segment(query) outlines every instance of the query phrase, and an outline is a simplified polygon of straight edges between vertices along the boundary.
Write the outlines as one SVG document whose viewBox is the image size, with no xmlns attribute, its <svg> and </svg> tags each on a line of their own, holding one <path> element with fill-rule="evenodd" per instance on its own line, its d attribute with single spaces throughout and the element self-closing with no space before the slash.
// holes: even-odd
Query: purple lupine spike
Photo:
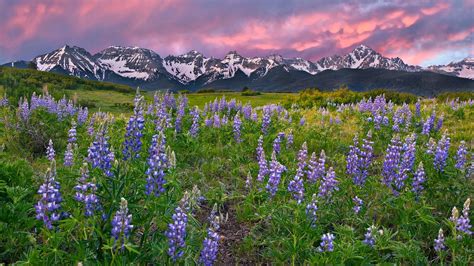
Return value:
<svg viewBox="0 0 474 266">
<path fill-rule="evenodd" d="M 175 212 L 172 216 L 172 223 L 168 224 L 168 228 L 164 235 L 168 238 L 168 246 L 169 244 L 168 253 L 174 262 L 181 257 L 184 253 L 186 233 L 186 229 L 188 221 L 188 216 L 186 213 L 186 208 L 187 202 L 182 200 L 180 206 L 176 207 Z"/>
<path fill-rule="evenodd" d="M 362 185 L 364 184 L 366 179 L 368 175 L 368 172 L 373 160 L 373 147 L 374 143 L 372 140 L 372 131 L 369 130 L 366 137 L 362 141 L 362 145 L 360 150 L 359 148 L 359 177 L 357 180 L 357 184 Z"/>
<path fill-rule="evenodd" d="M 238 113 L 234 116 L 233 125 L 234 138 L 237 143 L 239 143 L 242 141 L 241 138 L 241 127 L 242 123 L 241 121 L 239 112 L 236 112 Z"/>
<path fill-rule="evenodd" d="M 440 228 L 438 235 L 438 236 L 434 241 L 434 248 L 436 252 L 439 252 L 445 249 L 445 240 L 443 232 L 444 231 Z"/>
<path fill-rule="evenodd" d="M 83 107 L 78 109 L 77 117 L 77 121 L 78 125 L 82 125 L 83 124 L 87 121 L 88 115 L 88 109 L 87 107 Z"/>
<path fill-rule="evenodd" d="M 273 150 L 276 154 L 277 156 L 280 153 L 281 149 L 281 143 L 285 135 L 283 132 L 279 132 L 273 143 Z"/>
<path fill-rule="evenodd" d="M 337 184 L 339 183 L 336 178 L 335 172 L 332 167 L 330 167 L 327 172 L 327 173 L 323 178 L 320 184 L 319 189 L 318 197 L 322 198 L 326 198 L 326 199 L 330 197 L 334 191 L 338 190 Z"/>
<path fill-rule="evenodd" d="M 88 150 L 88 155 L 87 159 L 89 163 L 91 163 L 92 168 L 98 168 L 102 170 L 106 176 L 110 177 L 114 176 L 111 170 L 113 161 L 115 157 L 113 152 L 110 147 L 108 141 L 109 137 L 106 134 L 106 126 L 104 125 L 99 128 L 94 140 L 91 144 Z"/>
<path fill-rule="evenodd" d="M 371 247 L 372 247 L 375 245 L 376 237 L 376 230 L 377 230 L 375 226 L 373 225 L 371 225 L 367 230 L 367 231 L 364 236 L 365 236 L 365 240 L 364 238 L 363 243 Z"/>
<path fill-rule="evenodd" d="M 418 99 L 415 105 L 415 114 L 417 117 L 421 117 L 421 104 L 420 99 Z"/>
<path fill-rule="evenodd" d="M 386 151 L 385 158 L 384 158 L 382 174 L 383 178 L 383 183 L 390 188 L 392 188 L 392 184 L 394 180 L 398 178 L 399 172 L 399 164 L 401 156 L 401 152 L 402 148 L 399 135 L 395 135 L 392 139 Z"/>
<path fill-rule="evenodd" d="M 426 179 L 425 171 L 424 170 L 423 164 L 421 161 L 418 167 L 418 168 L 413 177 L 412 187 L 412 191 L 419 197 L 424 188 L 423 185 Z"/>
<path fill-rule="evenodd" d="M 22 121 L 26 122 L 28 121 L 32 110 L 35 110 L 30 108 L 27 100 L 22 98 L 19 102 L 19 106 L 17 111 L 18 113 L 18 115 Z"/>
<path fill-rule="evenodd" d="M 258 115 L 256 111 L 254 111 L 256 110 L 252 111 L 251 118 L 252 121 L 257 122 L 258 120 Z"/>
<path fill-rule="evenodd" d="M 268 129 L 270 125 L 271 121 L 271 115 L 272 111 L 271 111 L 270 107 L 266 106 L 264 106 L 262 112 L 263 112 L 262 121 L 262 125 L 261 130 L 264 135 L 265 135 L 268 133 Z"/>
<path fill-rule="evenodd" d="M 267 161 L 265 157 L 265 152 L 263 146 L 263 136 L 261 135 L 258 140 L 258 145 L 256 150 L 257 152 L 257 159 L 259 166 L 259 170 L 257 178 L 258 183 L 259 182 L 263 182 L 265 178 L 268 173 L 268 165 Z"/>
<path fill-rule="evenodd" d="M 470 208 L 470 198 L 466 198 L 468 199 L 464 202 L 463 208 L 462 215 L 455 219 L 456 229 L 459 233 L 460 232 L 464 233 L 468 235 L 472 235 L 472 231 L 470 229 L 472 226 L 470 224 L 469 212 Z M 459 239 L 463 236 L 458 236 Z"/>
<path fill-rule="evenodd" d="M 321 149 L 321 152 L 319 158 L 317 162 L 315 162 L 315 155 L 311 157 L 310 163 L 313 166 L 309 166 L 310 170 L 308 174 L 308 180 L 311 184 L 312 183 L 316 182 L 318 178 L 319 179 L 323 178 L 326 171 L 326 165 L 325 167 L 326 159 L 325 151 Z"/>
<path fill-rule="evenodd" d="M 358 135 L 356 134 L 353 140 L 353 145 L 350 146 L 349 152 L 346 158 L 346 173 L 351 176 L 352 176 L 354 183 L 358 184 L 359 182 L 359 158 L 360 150 L 358 146 Z"/>
<path fill-rule="evenodd" d="M 132 116 L 130 116 L 128 124 L 127 124 L 125 137 L 123 145 L 123 159 L 125 160 L 139 158 L 139 153 L 141 149 L 142 145 L 141 139 L 143 135 L 142 130 L 143 132 L 145 120 L 143 113 L 143 96 L 141 96 L 138 89 L 134 101 L 135 106 L 134 111 Z"/>
<path fill-rule="evenodd" d="M 401 191 L 405 185 L 405 181 L 408 177 L 408 174 L 412 172 L 415 161 L 416 146 L 416 134 L 414 133 L 406 138 L 402 148 L 403 152 L 400 163 L 398 167 L 398 174 L 395 178 L 395 182 L 396 194 Z"/>
<path fill-rule="evenodd" d="M 294 177 L 293 180 L 290 181 L 288 187 L 288 191 L 292 193 L 293 197 L 297 202 L 299 204 L 303 201 L 304 197 L 304 187 L 303 180 L 300 174 L 297 173 Z"/>
<path fill-rule="evenodd" d="M 223 125 L 227 125 L 228 123 L 228 119 L 226 115 L 223 115 L 221 120 L 221 124 Z"/>
<path fill-rule="evenodd" d="M 426 145 L 426 152 L 427 154 L 434 155 L 434 151 L 435 151 L 437 145 L 435 140 L 432 138 L 431 137 Z"/>
<path fill-rule="evenodd" d="M 73 164 L 74 159 L 73 148 L 73 144 L 68 142 L 66 151 L 64 155 L 64 165 L 67 166 L 72 166 Z"/>
<path fill-rule="evenodd" d="M 272 154 L 272 161 L 270 162 L 269 173 L 269 179 L 266 188 L 272 198 L 276 193 L 278 189 L 278 186 L 280 182 L 282 173 L 286 171 L 286 167 L 277 161 L 275 150 Z"/>
<path fill-rule="evenodd" d="M 200 117 L 199 110 L 197 107 L 191 111 L 192 117 L 192 123 L 191 127 L 189 131 L 189 134 L 194 138 L 196 138 L 198 134 L 199 130 L 199 121 Z"/>
<path fill-rule="evenodd" d="M 185 114 L 185 109 L 187 105 L 187 100 L 186 96 L 180 95 L 178 99 L 179 101 L 178 108 L 176 113 L 175 126 L 175 130 L 177 133 L 181 132 L 182 120 Z"/>
<path fill-rule="evenodd" d="M 311 202 L 306 206 L 306 214 L 311 223 L 311 226 L 314 227 L 316 226 L 317 216 L 317 209 L 318 211 L 317 202 L 317 195 L 315 194 L 313 194 Z"/>
<path fill-rule="evenodd" d="M 77 139 L 77 132 L 76 127 L 76 123 L 73 119 L 71 127 L 68 132 L 68 143 L 72 143 L 72 144 L 76 143 Z"/>
<path fill-rule="evenodd" d="M 458 149 L 456 153 L 456 162 L 455 167 L 460 170 L 463 171 L 465 170 L 466 164 L 466 158 L 468 153 L 465 141 L 461 141 Z"/>
<path fill-rule="evenodd" d="M 97 185 L 95 184 L 95 180 L 90 180 L 88 166 L 85 162 L 81 168 L 81 177 L 78 179 L 77 184 L 74 188 L 76 190 L 75 199 L 79 202 L 84 203 L 84 215 L 87 217 L 93 216 L 97 211 L 101 210 L 101 206 L 98 198 L 96 194 L 97 189 Z"/>
<path fill-rule="evenodd" d="M 438 118 L 435 130 L 438 131 L 440 131 L 442 127 L 444 119 L 444 114 L 440 114 L 442 115 Z"/>
<path fill-rule="evenodd" d="M 434 163 L 434 168 L 440 172 L 444 171 L 443 170 L 446 165 L 446 161 L 448 157 L 448 153 L 450 145 L 450 138 L 447 134 L 446 132 L 445 132 L 442 137 L 439 141 L 436 150 L 433 163 Z"/>
<path fill-rule="evenodd" d="M 203 242 L 203 247 L 201 251 L 199 260 L 203 265 L 208 266 L 212 266 L 214 263 L 217 257 L 220 237 L 218 233 L 220 226 L 219 224 L 220 220 L 215 210 L 213 210 L 210 218 L 211 222 L 207 232 L 207 236 Z"/>
<path fill-rule="evenodd" d="M 294 138 L 292 129 L 291 128 L 288 134 L 287 133 L 286 142 L 286 148 L 288 149 L 292 147 L 294 142 Z"/>
<path fill-rule="evenodd" d="M 354 196 L 352 200 L 354 204 L 353 210 L 355 214 L 358 214 L 359 213 L 361 209 L 363 204 L 363 200 L 361 199 L 357 196 Z"/>
<path fill-rule="evenodd" d="M 220 128 L 221 124 L 221 120 L 218 113 L 216 113 L 215 115 L 214 113 L 213 126 L 213 127 L 218 128 Z"/>
<path fill-rule="evenodd" d="M 131 224 L 132 220 L 132 216 L 128 210 L 128 201 L 121 197 L 120 209 L 116 212 L 114 217 L 111 222 L 112 226 L 111 234 L 114 239 L 114 245 L 116 248 L 120 246 L 122 250 L 123 250 L 126 243 L 132 231 L 134 226 Z"/>
<path fill-rule="evenodd" d="M 433 128 L 436 115 L 435 111 L 433 110 L 432 114 L 428 117 L 423 125 L 422 134 L 427 135 L 429 135 L 431 131 Z"/>
<path fill-rule="evenodd" d="M 46 152 L 47 158 L 50 162 L 51 161 L 55 159 L 55 152 L 52 140 L 50 138 Z"/>
<path fill-rule="evenodd" d="M 299 124 L 300 126 L 304 126 L 306 121 L 304 117 L 301 117 Z"/>
<path fill-rule="evenodd" d="M 318 252 L 332 252 L 334 249 L 333 240 L 334 242 L 335 237 L 334 235 L 330 233 L 323 234 L 320 245 L 317 249 Z"/>
<path fill-rule="evenodd" d="M 165 176 L 165 172 L 168 166 L 168 160 L 165 149 L 166 143 L 165 137 L 163 133 L 159 135 L 153 135 L 152 142 L 149 153 L 149 156 L 147 160 L 148 168 L 146 171 L 147 178 L 146 191 L 145 193 L 148 195 L 153 194 L 156 196 L 158 196 L 165 191 L 164 184 L 166 183 Z"/>
<path fill-rule="evenodd" d="M 36 219 L 43 221 L 44 225 L 50 230 L 54 228 L 53 223 L 60 219 L 60 215 L 59 211 L 61 207 L 62 197 L 60 191 L 60 184 L 55 179 L 56 175 L 55 164 L 54 158 L 51 163 L 51 168 L 48 169 L 45 175 L 45 179 L 43 183 L 38 190 L 38 194 L 42 196 L 35 206 L 36 214 Z"/>
<path fill-rule="evenodd" d="M 9 102 L 7 97 L 6 94 L 1 98 L 0 99 L 0 107 L 5 107 L 9 105 Z"/>
</svg>

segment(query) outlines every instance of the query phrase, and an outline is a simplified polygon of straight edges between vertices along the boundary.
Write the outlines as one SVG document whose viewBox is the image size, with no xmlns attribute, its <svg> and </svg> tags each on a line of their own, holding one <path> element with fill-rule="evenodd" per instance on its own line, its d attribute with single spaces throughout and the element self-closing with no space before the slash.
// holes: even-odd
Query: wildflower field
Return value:
<svg viewBox="0 0 474 266">
<path fill-rule="evenodd" d="M 179 265 L 289 264 L 296 265 L 397 263 L 409 265 L 440 264 L 468 265 L 474 262 L 474 242 L 472 233 L 470 203 L 474 193 L 474 163 L 473 159 L 474 101 L 451 99 L 446 100 L 422 99 L 410 104 L 395 104 L 382 94 L 348 104 L 329 102 L 311 107 L 299 105 L 294 95 L 266 94 L 249 104 L 236 94 L 228 95 L 152 93 L 137 92 L 136 96 L 124 94 L 118 101 L 130 101 L 130 108 L 122 114 L 114 107 L 90 110 L 79 105 L 81 101 L 97 100 L 91 92 L 77 95 L 78 99 L 54 98 L 46 93 L 20 98 L 0 97 L 0 262 L 7 263 L 42 265 L 102 264 Z"/>
</svg>

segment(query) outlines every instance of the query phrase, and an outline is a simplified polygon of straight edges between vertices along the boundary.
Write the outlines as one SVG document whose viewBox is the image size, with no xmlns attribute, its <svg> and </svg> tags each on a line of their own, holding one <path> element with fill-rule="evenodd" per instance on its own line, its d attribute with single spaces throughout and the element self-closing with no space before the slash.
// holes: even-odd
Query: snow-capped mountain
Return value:
<svg viewBox="0 0 474 266">
<path fill-rule="evenodd" d="M 100 80 L 104 69 L 99 65 L 97 63 L 90 53 L 84 49 L 76 46 L 70 46 L 66 45 L 58 49 L 49 53 L 36 57 L 32 60 L 36 65 L 37 69 L 43 71 L 50 71 L 63 72 L 70 75 L 86 78 Z"/>
<path fill-rule="evenodd" d="M 137 47 L 111 46 L 93 56 L 96 61 L 104 70 L 108 70 L 122 77 L 127 78 L 145 80 L 151 80 L 157 77 L 161 73 L 165 72 L 162 64 L 162 60 L 160 56 L 151 50 Z"/>
<path fill-rule="evenodd" d="M 461 61 L 442 66 L 432 66 L 425 69 L 404 63 L 400 58 L 389 58 L 364 45 L 360 45 L 347 54 L 329 56 L 313 62 L 300 58 L 286 58 L 275 54 L 263 57 L 245 57 L 234 51 L 227 53 L 222 59 L 204 56 L 201 52 L 193 50 L 178 56 L 170 55 L 163 58 L 152 50 L 136 47 L 111 46 L 93 55 L 84 49 L 79 47 L 66 45 L 58 49 L 46 54 L 36 57 L 32 61 L 36 66 L 38 70 L 56 72 L 90 79 L 120 83 L 150 88 L 181 88 L 196 89 L 209 86 L 236 87 L 245 83 L 252 84 L 274 83 L 272 87 L 277 88 L 284 83 L 301 81 L 301 84 L 315 79 L 313 77 L 326 70 L 363 69 L 395 70 L 405 72 L 417 72 L 428 71 L 455 76 L 474 79 L 474 58 L 467 58 Z M 5 64 L 4 66 L 18 67 L 22 68 L 31 67 L 31 62 L 25 61 L 18 61 Z M 312 82 L 307 85 L 312 86 Z"/>
<path fill-rule="evenodd" d="M 381 68 L 390 70 L 409 71 L 418 71 L 423 70 L 418 66 L 413 66 L 405 64 L 400 58 L 388 58 L 383 56 L 372 49 L 364 45 L 360 45 L 349 53 L 343 56 L 336 55 L 322 58 L 316 62 L 317 67 L 319 71 L 329 69 L 336 70 L 346 68 L 356 69 Z"/>
<path fill-rule="evenodd" d="M 452 75 L 459 77 L 471 79 L 474 79 L 474 57 L 468 57 L 458 62 L 453 62 L 449 64 L 445 65 L 443 65 L 429 66 L 428 69 L 435 72 Z"/>
</svg>

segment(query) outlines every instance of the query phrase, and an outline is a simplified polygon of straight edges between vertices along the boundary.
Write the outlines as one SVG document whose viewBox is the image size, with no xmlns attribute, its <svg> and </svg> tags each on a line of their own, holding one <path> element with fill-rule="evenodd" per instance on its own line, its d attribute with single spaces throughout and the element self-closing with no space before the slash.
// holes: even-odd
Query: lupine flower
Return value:
<svg viewBox="0 0 474 266">
<path fill-rule="evenodd" d="M 277 156 L 280 153 L 281 149 L 281 142 L 284 137 L 284 133 L 283 132 L 279 132 L 273 143 L 273 150 L 276 154 Z"/>
<path fill-rule="evenodd" d="M 77 118 L 77 123 L 80 125 L 84 124 L 87 120 L 88 116 L 88 108 L 86 107 L 82 108 L 80 108 L 78 109 Z"/>
<path fill-rule="evenodd" d="M 432 138 L 430 138 L 426 146 L 426 153 L 432 155 L 433 155 L 436 148 L 436 141 Z"/>
<path fill-rule="evenodd" d="M 354 138 L 354 144 L 350 146 L 350 150 L 348 155 L 346 159 L 346 172 L 352 176 L 354 184 L 361 186 L 364 184 L 366 179 L 368 175 L 368 170 L 372 162 L 373 158 L 373 142 L 371 141 L 372 133 L 373 132 L 369 131 L 366 139 L 363 139 L 362 147 L 360 149 L 358 146 L 358 138 L 357 134 Z"/>
<path fill-rule="evenodd" d="M 318 161 L 316 161 L 316 156 L 314 152 L 312 155 L 310 161 L 308 165 L 309 170 L 308 175 L 308 180 L 311 184 L 317 181 L 317 179 L 323 178 L 326 170 L 325 167 L 326 157 L 325 152 L 326 151 L 322 150 L 321 151 Z"/>
<path fill-rule="evenodd" d="M 53 229 L 53 223 L 60 219 L 60 213 L 58 212 L 61 207 L 62 197 L 60 191 L 60 184 L 55 179 L 56 175 L 55 164 L 54 158 L 51 163 L 51 168 L 48 169 L 45 175 L 45 179 L 43 184 L 39 187 L 38 194 L 42 196 L 35 206 L 36 214 L 36 219 L 43 221 L 44 225 L 50 230 Z"/>
<path fill-rule="evenodd" d="M 270 195 L 273 197 L 278 189 L 278 186 L 280 182 L 282 173 L 286 171 L 286 167 L 277 161 L 275 150 L 272 154 L 272 161 L 270 162 L 269 175 L 269 179 L 266 188 Z"/>
<path fill-rule="evenodd" d="M 252 111 L 251 118 L 252 121 L 257 122 L 258 120 L 258 115 L 256 111 Z"/>
<path fill-rule="evenodd" d="M 415 114 L 418 118 L 419 117 L 421 116 L 421 103 L 419 99 L 418 99 L 415 105 Z"/>
<path fill-rule="evenodd" d="M 425 182 L 426 178 L 425 173 L 422 162 L 421 161 L 416 172 L 414 175 L 412 185 L 412 191 L 415 192 L 416 195 L 419 196 L 424 188 L 423 187 L 423 183 Z"/>
<path fill-rule="evenodd" d="M 311 223 L 311 226 L 314 227 L 316 226 L 317 214 L 318 207 L 317 206 L 317 195 L 315 194 L 313 194 L 311 202 L 307 204 L 306 209 L 306 214 Z"/>
<path fill-rule="evenodd" d="M 464 171 L 466 163 L 466 157 L 468 153 L 466 146 L 465 141 L 461 141 L 461 142 L 457 151 L 456 156 L 456 162 L 455 167 L 460 170 L 463 171 Z"/>
<path fill-rule="evenodd" d="M 214 116 L 213 125 L 213 127 L 218 128 L 220 128 L 221 124 L 221 120 L 220 119 L 219 114 L 216 113 Z"/>
<path fill-rule="evenodd" d="M 429 135 L 430 132 L 433 128 L 436 115 L 435 111 L 433 109 L 433 111 L 429 118 L 428 117 L 423 125 L 422 134 L 427 135 Z"/>
<path fill-rule="evenodd" d="M 369 227 L 368 227 L 367 231 L 364 236 L 365 236 L 365 240 L 364 238 L 363 243 L 371 247 L 373 247 L 375 244 L 376 230 L 377 230 L 375 226 L 373 225 Z"/>
<path fill-rule="evenodd" d="M 398 135 L 395 135 L 392 139 L 387 149 L 383 164 L 383 168 L 382 172 L 383 178 L 383 183 L 392 189 L 392 184 L 393 180 L 397 179 L 399 174 L 398 169 L 399 171 L 399 166 L 401 155 L 401 151 L 402 149 L 400 139 Z"/>
<path fill-rule="evenodd" d="M 320 245 L 317 249 L 318 252 L 325 252 L 327 251 L 332 252 L 334 249 L 333 242 L 335 238 L 333 234 L 329 233 L 323 234 Z"/>
<path fill-rule="evenodd" d="M 323 178 L 320 184 L 318 196 L 321 198 L 329 198 L 333 192 L 333 191 L 338 190 L 337 186 L 338 182 L 336 179 L 335 172 L 332 167 L 330 167 L 327 172 L 327 173 Z"/>
<path fill-rule="evenodd" d="M 472 233 L 470 229 L 471 228 L 469 216 L 470 204 L 470 198 L 468 198 L 464 203 L 462 214 L 462 215 L 457 218 L 458 219 L 454 219 L 456 224 L 456 229 L 458 232 L 462 232 L 468 235 L 471 235 Z M 462 236 L 458 236 L 459 239 Z"/>
<path fill-rule="evenodd" d="M 434 240 L 434 247 L 435 251 L 439 252 L 445 249 L 445 245 L 444 244 L 445 240 L 443 232 L 444 231 L 440 228 L 437 239 Z"/>
<path fill-rule="evenodd" d="M 199 261 L 205 266 L 209 266 L 213 265 L 217 257 L 220 237 L 218 231 L 220 227 L 219 222 L 220 222 L 219 217 L 216 213 L 218 211 L 213 210 L 211 214 L 210 220 L 211 220 L 210 226 L 208 229 L 207 236 L 203 242 L 203 249 L 201 250 L 200 257 Z"/>
<path fill-rule="evenodd" d="M 263 146 L 263 136 L 261 135 L 258 140 L 258 145 L 256 150 L 257 152 L 257 159 L 259 166 L 259 170 L 257 178 L 257 181 L 262 182 L 265 178 L 265 177 L 268 173 L 268 164 L 266 159 L 265 158 L 265 154 Z"/>
<path fill-rule="evenodd" d="M 268 132 L 268 128 L 271 122 L 271 110 L 267 107 L 266 106 L 264 107 L 263 108 L 262 125 L 261 130 L 264 135 L 266 135 Z"/>
<path fill-rule="evenodd" d="M 303 116 L 300 120 L 299 124 L 300 126 L 304 126 L 305 122 L 305 118 Z"/>
<path fill-rule="evenodd" d="M 19 116 L 21 120 L 25 122 L 28 121 L 31 112 L 30 109 L 28 102 L 26 99 L 20 99 L 19 104 L 18 110 L 17 111 Z"/>
<path fill-rule="evenodd" d="M 165 178 L 165 171 L 168 166 L 168 160 L 167 156 L 165 152 L 165 137 L 162 132 L 160 135 L 153 135 L 152 142 L 149 153 L 149 156 L 147 160 L 148 168 L 146 171 L 147 178 L 146 191 L 145 193 L 148 195 L 153 194 L 156 196 L 158 196 L 165 191 L 164 187 L 163 187 L 166 182 Z"/>
<path fill-rule="evenodd" d="M 356 196 L 352 199 L 352 200 L 354 204 L 353 210 L 355 214 L 358 214 L 360 211 L 362 207 L 363 201 L 363 200 Z"/>
<path fill-rule="evenodd" d="M 64 155 L 64 165 L 67 166 L 72 166 L 73 164 L 74 157 L 73 150 L 73 144 L 68 142 L 66 151 Z"/>
<path fill-rule="evenodd" d="M 185 114 L 186 101 L 182 99 L 181 99 L 179 104 L 178 107 L 176 114 L 175 127 L 175 131 L 179 133 L 180 131 L 181 133 L 182 120 Z"/>
<path fill-rule="evenodd" d="M 114 217 L 111 222 L 112 226 L 111 234 L 114 239 L 114 243 L 115 247 L 120 246 L 123 251 L 124 246 L 128 239 L 132 230 L 133 230 L 133 226 L 131 223 L 132 215 L 128 213 L 128 204 L 126 199 L 122 198 L 121 199 L 120 209 L 116 212 Z"/>
<path fill-rule="evenodd" d="M 1 98 L 0 99 L 0 107 L 4 107 L 9 105 L 9 103 L 8 99 L 6 95 L 5 95 Z"/>
<path fill-rule="evenodd" d="M 291 129 L 290 132 L 287 134 L 286 139 L 286 148 L 288 149 L 292 147 L 294 140 L 293 132 Z"/>
<path fill-rule="evenodd" d="M 443 171 L 445 166 L 446 166 L 446 161 L 448 157 L 448 153 L 450 145 L 450 138 L 445 132 L 442 137 L 439 141 L 436 150 L 434 160 L 434 165 L 435 169 L 441 172 Z"/>
<path fill-rule="evenodd" d="M 168 238 L 169 247 L 168 252 L 169 256 L 175 261 L 179 258 L 184 254 L 185 243 L 186 233 L 186 229 L 188 218 L 186 211 L 188 204 L 189 197 L 183 197 L 180 203 L 180 206 L 176 207 L 175 212 L 172 216 L 172 223 L 168 224 L 168 228 L 164 235 Z"/>
<path fill-rule="evenodd" d="M 415 160 L 416 144 L 416 135 L 412 134 L 406 138 L 402 148 L 403 152 L 400 163 L 398 167 L 398 173 L 395 177 L 395 186 L 397 191 L 396 194 L 403 189 L 405 185 L 405 181 L 408 177 L 408 173 L 412 173 Z"/>
<path fill-rule="evenodd" d="M 291 192 L 294 198 L 297 202 L 299 204 L 303 201 L 304 197 L 304 187 L 302 177 L 298 174 L 296 174 L 293 180 L 291 180 L 288 186 L 288 191 Z"/>
<path fill-rule="evenodd" d="M 444 119 L 444 115 L 442 114 L 438 119 L 437 124 L 435 130 L 438 131 L 442 128 L 443 123 Z"/>
<path fill-rule="evenodd" d="M 73 188 L 76 190 L 75 199 L 79 202 L 83 203 L 85 208 L 85 216 L 94 216 L 95 212 L 101 209 L 100 203 L 98 198 L 96 194 L 97 189 L 97 185 L 96 185 L 94 180 L 90 181 L 89 176 L 88 166 L 85 162 L 81 168 L 81 176 L 78 180 L 77 185 Z"/>
<path fill-rule="evenodd" d="M 240 114 L 238 112 L 234 117 L 233 126 L 234 138 L 237 143 L 240 143 L 241 141 L 241 127 L 242 123 L 240 118 Z"/>
<path fill-rule="evenodd" d="M 139 158 L 139 153 L 141 149 L 142 145 L 141 139 L 143 135 L 142 131 L 143 131 L 145 122 L 143 114 L 143 107 L 142 103 L 144 97 L 140 96 L 138 89 L 134 102 L 135 103 L 134 112 L 132 116 L 130 116 L 128 124 L 127 124 L 125 137 L 123 145 L 123 159 L 126 160 L 130 159 Z"/>
<path fill-rule="evenodd" d="M 199 122 L 200 116 L 199 111 L 196 107 L 192 112 L 192 123 L 191 127 L 189 131 L 190 134 L 194 139 L 197 135 L 199 130 Z"/>
<path fill-rule="evenodd" d="M 91 144 L 88 150 L 88 155 L 87 159 L 91 164 L 92 168 L 99 168 L 108 176 L 112 178 L 113 174 L 111 170 L 112 166 L 112 161 L 113 163 L 115 157 L 112 151 L 109 146 L 108 139 L 109 139 L 106 135 L 106 130 L 104 125 L 101 130 L 100 128 L 96 134 L 95 139 Z"/>
<path fill-rule="evenodd" d="M 47 159 L 50 161 L 54 160 L 55 156 L 55 151 L 54 149 L 52 140 L 50 138 L 48 146 L 46 151 Z"/>
<path fill-rule="evenodd" d="M 77 139 L 77 137 L 76 124 L 74 120 L 72 121 L 72 125 L 68 132 L 68 143 L 72 143 L 72 144 L 76 143 Z"/>
<path fill-rule="evenodd" d="M 226 115 L 223 115 L 221 120 L 221 124 L 223 125 L 227 125 L 228 123 L 228 119 Z"/>
</svg>

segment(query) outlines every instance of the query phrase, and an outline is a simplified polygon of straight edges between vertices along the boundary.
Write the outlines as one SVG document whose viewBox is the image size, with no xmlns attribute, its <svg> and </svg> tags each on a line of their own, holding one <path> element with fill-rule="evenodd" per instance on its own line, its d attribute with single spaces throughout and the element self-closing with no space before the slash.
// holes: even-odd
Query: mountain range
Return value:
<svg viewBox="0 0 474 266">
<path fill-rule="evenodd" d="M 136 47 L 111 46 L 93 55 L 83 48 L 66 45 L 49 53 L 37 56 L 30 61 L 19 61 L 7 63 L 2 66 L 25 68 L 33 62 L 38 70 L 71 75 L 87 79 L 112 82 L 149 89 L 183 89 L 196 90 L 202 88 L 231 89 L 238 90 L 245 86 L 264 91 L 293 91 L 310 87 L 317 87 L 323 89 L 331 89 L 344 85 L 356 90 L 365 90 L 375 88 L 395 89 L 405 91 L 426 89 L 433 91 L 424 94 L 432 94 L 436 91 L 449 90 L 474 90 L 474 58 L 469 58 L 446 65 L 430 66 L 426 68 L 405 64 L 401 58 L 389 58 L 364 45 L 359 45 L 348 54 L 325 57 L 314 62 L 300 58 L 284 58 L 279 55 L 271 55 L 264 57 L 243 57 L 235 51 L 228 52 L 222 59 L 205 56 L 197 51 L 193 50 L 178 56 L 170 55 L 163 58 L 152 50 Z"/>
</svg>

